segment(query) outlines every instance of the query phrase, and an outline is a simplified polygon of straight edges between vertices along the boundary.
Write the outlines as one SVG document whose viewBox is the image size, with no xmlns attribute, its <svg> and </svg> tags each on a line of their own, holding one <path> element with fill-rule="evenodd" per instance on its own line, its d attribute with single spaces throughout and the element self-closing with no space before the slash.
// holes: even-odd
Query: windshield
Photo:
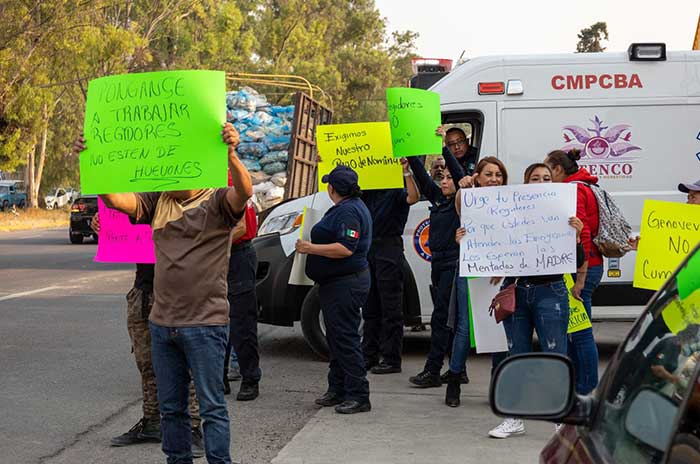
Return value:
<svg viewBox="0 0 700 464">
<path fill-rule="evenodd" d="M 639 464 L 662 462 L 664 454 L 673 437 L 675 423 L 685 399 L 691 391 L 700 357 L 700 253 L 696 247 L 686 262 L 656 295 L 612 360 L 599 393 L 599 407 L 592 429 L 594 441 L 601 452 L 614 462 Z"/>
<path fill-rule="evenodd" d="M 8 194 L 9 192 L 9 187 L 7 186 L 0 186 L 0 194 Z"/>
</svg>

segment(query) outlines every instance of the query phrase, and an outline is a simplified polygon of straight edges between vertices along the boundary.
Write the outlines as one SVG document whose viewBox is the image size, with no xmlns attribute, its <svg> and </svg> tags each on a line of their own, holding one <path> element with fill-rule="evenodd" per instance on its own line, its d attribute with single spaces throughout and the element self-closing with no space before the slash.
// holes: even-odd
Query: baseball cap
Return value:
<svg viewBox="0 0 700 464">
<path fill-rule="evenodd" d="M 321 182 L 331 184 L 340 195 L 346 195 L 350 194 L 355 186 L 357 186 L 358 180 L 357 173 L 349 167 L 344 165 L 337 165 L 330 173 L 323 176 Z"/>
<path fill-rule="evenodd" d="M 691 191 L 700 191 L 700 180 L 699 180 L 692 184 L 688 183 L 680 183 L 678 186 L 678 190 L 684 193 L 688 193 Z"/>
</svg>

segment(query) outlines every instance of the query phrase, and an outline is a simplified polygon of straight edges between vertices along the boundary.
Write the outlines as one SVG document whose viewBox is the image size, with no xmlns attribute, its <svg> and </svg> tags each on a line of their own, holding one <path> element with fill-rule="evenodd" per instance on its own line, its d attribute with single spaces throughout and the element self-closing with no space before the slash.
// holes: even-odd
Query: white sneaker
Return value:
<svg viewBox="0 0 700 464">
<path fill-rule="evenodd" d="M 498 426 L 490 431 L 489 432 L 489 436 L 493 438 L 498 438 L 500 439 L 507 438 L 514 435 L 525 434 L 525 429 L 524 424 L 522 420 L 510 418 L 507 418 Z"/>
</svg>

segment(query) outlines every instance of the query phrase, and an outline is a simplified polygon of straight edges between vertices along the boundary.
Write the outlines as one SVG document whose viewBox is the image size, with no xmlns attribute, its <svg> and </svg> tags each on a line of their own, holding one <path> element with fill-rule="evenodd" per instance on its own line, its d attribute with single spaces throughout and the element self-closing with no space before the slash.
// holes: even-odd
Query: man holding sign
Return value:
<svg viewBox="0 0 700 464">
<path fill-rule="evenodd" d="M 125 213 L 135 222 L 152 225 L 156 254 L 154 304 L 150 316 L 153 361 L 159 395 L 163 441 L 162 448 L 170 461 L 191 462 L 190 418 L 187 412 L 188 385 L 191 373 L 200 403 L 200 412 L 203 419 L 207 460 L 211 463 L 230 463 L 230 430 L 222 377 L 229 327 L 229 307 L 227 299 L 227 278 L 231 231 L 244 213 L 247 201 L 252 195 L 250 176 L 236 154 L 239 136 L 233 126 L 227 122 L 221 135 L 228 148 L 228 161 L 234 188 L 203 189 L 148 193 L 113 193 L 100 195 L 107 206 Z M 76 142 L 76 151 L 85 150 L 84 138 Z M 215 138 L 204 134 L 204 140 Z"/>
</svg>

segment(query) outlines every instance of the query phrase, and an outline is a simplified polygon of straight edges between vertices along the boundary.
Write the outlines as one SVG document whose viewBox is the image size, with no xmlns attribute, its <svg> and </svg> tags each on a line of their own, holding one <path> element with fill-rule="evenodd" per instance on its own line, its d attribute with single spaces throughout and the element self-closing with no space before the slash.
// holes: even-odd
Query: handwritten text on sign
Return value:
<svg viewBox="0 0 700 464">
<path fill-rule="evenodd" d="M 97 251 L 94 261 L 99 262 L 124 263 L 155 263 L 155 251 L 152 236 L 152 228 L 148 225 L 133 225 L 126 214 L 106 207 L 100 198 L 98 200 L 98 209 L 100 228 Z"/>
<path fill-rule="evenodd" d="M 225 116 L 225 73 L 217 71 L 168 71 L 162 72 L 119 75 L 101 78 L 89 81 L 84 130 L 87 148 L 80 156 L 81 187 L 83 192 L 92 194 L 107 193 L 179 190 L 226 186 L 227 150 L 220 136 Z"/>
<path fill-rule="evenodd" d="M 389 126 L 388 122 L 360 123 L 318 126 L 316 132 L 317 148 L 322 160 L 318 165 L 319 191 L 326 191 L 326 184 L 321 183 L 321 178 L 340 164 L 348 166 L 358 174 L 358 183 L 363 190 L 372 190 L 390 188 L 400 188 L 404 186 L 401 166 L 399 160 L 393 158 Z"/>
<path fill-rule="evenodd" d="M 441 125 L 440 98 L 437 93 L 415 88 L 388 88 L 386 92 L 388 117 L 390 122 L 393 150 L 394 156 L 398 158 L 419 155 L 438 154 L 442 152 L 442 138 L 434 132 Z"/>
<path fill-rule="evenodd" d="M 642 238 L 639 243 L 635 267 L 634 280 L 635 287 L 653 290 L 658 290 L 672 274 L 691 250 L 695 247 L 700 240 L 700 206 L 650 200 L 646 200 L 643 209 L 640 234 Z"/>
<path fill-rule="evenodd" d="M 532 184 L 526 185 L 461 189 L 461 222 L 467 233 L 460 242 L 460 276 L 514 276 L 547 275 L 576 272 L 576 231 L 568 225 L 568 219 L 575 215 L 576 193 L 575 186 L 571 184 Z"/>
</svg>

